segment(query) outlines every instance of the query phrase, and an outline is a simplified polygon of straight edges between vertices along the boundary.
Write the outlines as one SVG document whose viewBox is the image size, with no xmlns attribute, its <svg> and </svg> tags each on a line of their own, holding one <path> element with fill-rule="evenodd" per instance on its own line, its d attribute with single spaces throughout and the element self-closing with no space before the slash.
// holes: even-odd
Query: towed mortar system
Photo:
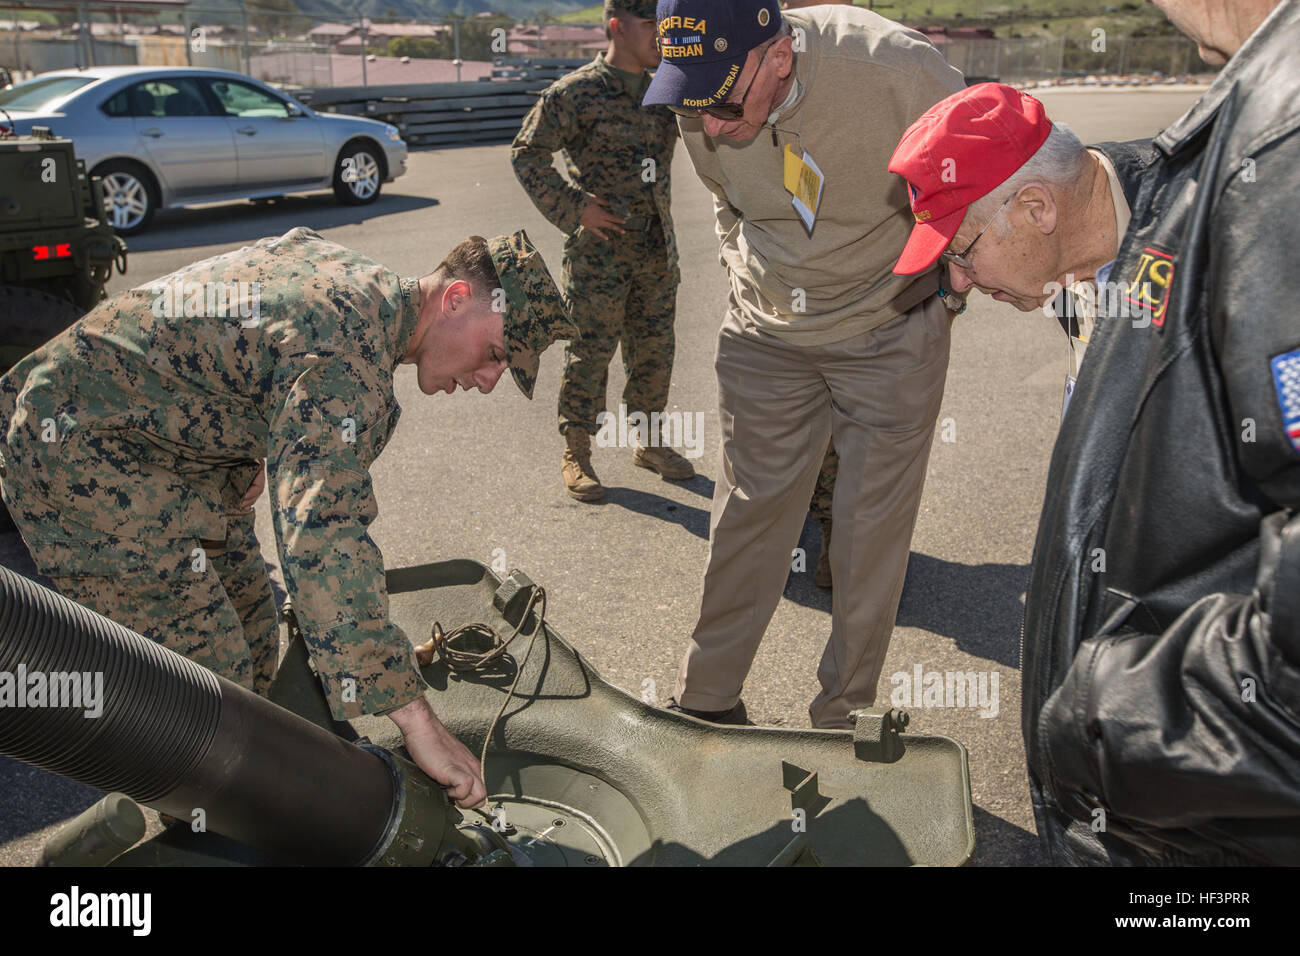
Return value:
<svg viewBox="0 0 1300 956">
<path fill-rule="evenodd" d="M 183 821 L 116 858 L 118 865 L 715 865 L 961 865 L 974 850 L 966 751 L 948 738 L 902 733 L 907 716 L 888 709 L 859 711 L 854 732 L 717 726 L 649 706 L 603 680 L 535 611 L 537 587 L 518 570 L 503 581 L 478 562 L 453 561 L 388 572 L 391 617 L 417 642 L 431 634 L 436 621 L 450 628 L 476 621 L 521 636 L 487 669 L 466 674 L 437 659 L 421 669 L 432 705 L 447 728 L 476 753 L 487 743 L 488 818 L 462 812 L 406 757 L 396 725 L 381 716 L 334 722 L 304 645 L 288 620 L 289 646 L 268 701 L 8 570 L 0 567 L 0 672 L 102 672 L 103 715 L 89 720 L 79 708 L 0 708 L 0 753 L 127 797 Z M 107 863 L 136 830 L 126 801 L 113 794 L 52 839 L 44 858 L 51 863 Z M 200 810 L 206 833 L 186 826 Z"/>
</svg>

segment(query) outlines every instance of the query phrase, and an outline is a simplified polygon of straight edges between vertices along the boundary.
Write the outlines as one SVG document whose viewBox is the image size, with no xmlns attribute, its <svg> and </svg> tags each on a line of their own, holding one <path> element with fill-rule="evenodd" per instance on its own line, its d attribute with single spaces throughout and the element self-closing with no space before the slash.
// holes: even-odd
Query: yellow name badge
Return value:
<svg viewBox="0 0 1300 956">
<path fill-rule="evenodd" d="M 784 188 L 792 194 L 792 203 L 808 231 L 811 232 L 815 223 L 824 181 L 824 175 L 806 152 L 802 158 L 795 155 L 791 144 L 786 144 L 784 155 Z"/>
</svg>

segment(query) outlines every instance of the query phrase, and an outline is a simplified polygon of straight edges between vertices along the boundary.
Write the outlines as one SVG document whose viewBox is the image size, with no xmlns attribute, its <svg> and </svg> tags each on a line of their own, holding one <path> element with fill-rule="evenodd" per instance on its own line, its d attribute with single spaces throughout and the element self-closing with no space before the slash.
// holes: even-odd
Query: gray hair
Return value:
<svg viewBox="0 0 1300 956">
<path fill-rule="evenodd" d="M 781 23 L 776 33 L 754 49 L 763 49 L 773 45 L 784 37 L 794 37 L 794 29 L 788 20 L 783 17 Z"/>
<path fill-rule="evenodd" d="M 1004 201 L 1029 183 L 1046 183 L 1062 187 L 1072 186 L 1084 172 L 1086 156 L 1085 149 L 1078 137 L 1063 123 L 1054 123 L 1048 137 L 1031 158 L 1001 184 L 970 205 L 968 212 L 975 222 L 986 223 L 993 218 Z M 1012 228 L 1004 219 L 997 227 L 1000 236 L 1005 237 Z"/>
</svg>

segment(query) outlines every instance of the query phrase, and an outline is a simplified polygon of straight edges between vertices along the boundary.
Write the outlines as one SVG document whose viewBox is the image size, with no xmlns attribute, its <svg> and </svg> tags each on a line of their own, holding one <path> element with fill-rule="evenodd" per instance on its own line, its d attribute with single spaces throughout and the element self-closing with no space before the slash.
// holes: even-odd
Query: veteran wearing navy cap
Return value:
<svg viewBox="0 0 1300 956">
<path fill-rule="evenodd" d="M 950 314 L 941 296 L 938 268 L 903 277 L 891 272 L 915 223 L 903 180 L 887 171 L 891 154 L 908 126 L 933 105 L 965 84 L 925 38 L 867 10 L 838 4 L 781 12 L 775 0 L 662 0 L 657 9 L 662 61 L 642 103 L 672 108 L 696 172 L 714 194 L 717 232 L 731 300 L 719 335 L 716 365 L 722 433 L 701 612 L 683 659 L 672 707 L 705 720 L 742 721 L 741 688 L 780 597 L 828 443 L 832 437 L 841 459 L 832 508 L 835 532 L 829 549 L 834 589 L 831 634 L 818 671 L 822 690 L 808 710 L 815 727 L 848 728 L 852 710 L 873 704 L 895 617 L 947 369 Z"/>
</svg>

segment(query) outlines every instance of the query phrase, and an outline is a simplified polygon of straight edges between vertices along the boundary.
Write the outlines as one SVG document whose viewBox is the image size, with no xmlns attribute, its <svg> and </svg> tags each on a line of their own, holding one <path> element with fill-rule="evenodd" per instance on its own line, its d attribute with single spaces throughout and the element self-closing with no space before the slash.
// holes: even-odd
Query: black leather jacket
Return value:
<svg viewBox="0 0 1300 956">
<path fill-rule="evenodd" d="M 1145 282 L 1151 321 L 1108 315 L 1099 320 L 1054 450 L 1027 595 L 1022 657 L 1024 731 L 1037 828 L 1053 863 L 1300 863 L 1300 427 L 1300 342 L 1300 6 L 1286 0 L 1252 36 L 1195 106 L 1154 141 L 1154 152 L 1121 156 L 1134 214 L 1110 277 L 1137 299 Z"/>
</svg>

